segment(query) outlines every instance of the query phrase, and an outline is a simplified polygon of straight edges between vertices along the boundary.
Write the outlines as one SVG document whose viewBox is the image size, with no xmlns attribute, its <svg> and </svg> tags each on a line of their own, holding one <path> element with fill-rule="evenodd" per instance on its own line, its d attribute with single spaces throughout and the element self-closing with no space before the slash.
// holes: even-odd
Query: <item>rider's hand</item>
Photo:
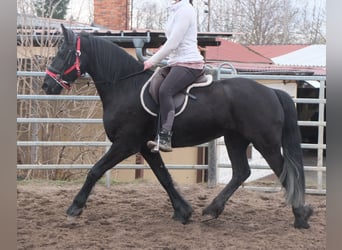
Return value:
<svg viewBox="0 0 342 250">
<path fill-rule="evenodd" d="M 149 68 L 153 67 L 153 64 L 147 60 L 145 61 L 144 62 L 144 70 L 151 69 Z"/>
</svg>

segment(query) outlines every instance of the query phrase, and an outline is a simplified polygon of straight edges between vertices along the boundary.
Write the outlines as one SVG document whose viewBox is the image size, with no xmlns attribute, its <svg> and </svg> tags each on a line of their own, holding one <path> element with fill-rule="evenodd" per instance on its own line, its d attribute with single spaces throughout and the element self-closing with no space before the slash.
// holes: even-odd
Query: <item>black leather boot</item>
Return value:
<svg viewBox="0 0 342 250">
<path fill-rule="evenodd" d="M 171 152 L 172 150 L 171 143 L 172 131 L 169 131 L 162 129 L 159 134 L 159 147 L 161 151 L 166 152 Z"/>
<path fill-rule="evenodd" d="M 147 145 L 151 150 L 153 152 L 157 152 L 160 150 L 164 152 L 170 152 L 172 151 L 171 142 L 172 131 L 168 131 L 164 129 L 162 129 L 156 137 L 154 141 L 149 141 L 148 140 Z"/>
</svg>

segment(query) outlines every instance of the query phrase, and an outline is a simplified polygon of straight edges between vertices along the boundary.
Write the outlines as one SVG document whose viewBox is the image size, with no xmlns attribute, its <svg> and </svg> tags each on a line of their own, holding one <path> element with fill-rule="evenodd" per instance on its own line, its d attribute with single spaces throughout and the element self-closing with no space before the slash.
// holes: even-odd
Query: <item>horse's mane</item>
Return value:
<svg viewBox="0 0 342 250">
<path fill-rule="evenodd" d="M 97 37 L 83 31 L 80 36 L 88 38 L 91 54 L 93 61 L 87 63 L 95 63 L 96 74 L 99 75 L 105 76 L 106 80 L 113 81 L 139 71 L 143 69 L 142 63 L 139 62 L 132 56 L 123 49 L 116 44 L 100 37 Z"/>
</svg>

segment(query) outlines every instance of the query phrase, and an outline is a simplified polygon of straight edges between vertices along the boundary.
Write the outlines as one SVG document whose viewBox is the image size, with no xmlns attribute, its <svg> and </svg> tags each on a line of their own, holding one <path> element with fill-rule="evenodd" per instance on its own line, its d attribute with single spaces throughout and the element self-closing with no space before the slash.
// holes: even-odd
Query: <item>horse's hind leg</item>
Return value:
<svg viewBox="0 0 342 250">
<path fill-rule="evenodd" d="M 192 214 L 193 210 L 189 203 L 185 200 L 175 188 L 171 177 L 159 153 L 151 153 L 149 149 L 144 145 L 140 152 L 151 168 L 157 178 L 166 191 L 170 198 L 174 211 L 173 219 L 179 221 L 184 224 L 188 222 Z"/>
<path fill-rule="evenodd" d="M 226 186 L 214 199 L 208 207 L 203 210 L 202 215 L 208 215 L 214 218 L 216 218 L 221 214 L 224 209 L 225 204 L 231 196 L 239 187 L 250 175 L 250 169 L 247 158 L 246 152 L 249 142 L 240 135 L 236 133 L 231 133 L 224 137 L 229 156 L 231 161 L 233 174 L 231 180 Z"/>
<path fill-rule="evenodd" d="M 115 143 L 117 144 L 112 144 L 111 148 L 107 151 L 105 155 L 91 168 L 87 175 L 86 180 L 81 189 L 76 196 L 73 201 L 71 205 L 67 210 L 67 215 L 72 217 L 79 216 L 82 212 L 87 200 L 90 193 L 93 187 L 96 183 L 103 175 L 106 171 L 110 169 L 120 162 L 135 152 L 133 152 L 127 148 L 125 150 L 121 143 Z"/>
<path fill-rule="evenodd" d="M 279 179 L 283 171 L 284 165 L 284 159 L 281 153 L 280 146 L 278 145 L 272 145 L 265 147 L 261 147 L 254 144 L 259 151 L 263 156 Z M 292 210 L 295 217 L 294 228 L 309 228 L 308 219 L 312 215 L 313 211 L 311 207 L 304 205 L 304 196 L 299 204 L 292 204 Z M 298 185 L 295 179 L 285 179 L 281 183 L 283 187 L 289 189 L 293 189 L 295 185 Z M 285 190 L 290 194 L 296 191 L 293 190 Z M 290 185 L 287 185 L 287 181 L 294 182 Z"/>
</svg>

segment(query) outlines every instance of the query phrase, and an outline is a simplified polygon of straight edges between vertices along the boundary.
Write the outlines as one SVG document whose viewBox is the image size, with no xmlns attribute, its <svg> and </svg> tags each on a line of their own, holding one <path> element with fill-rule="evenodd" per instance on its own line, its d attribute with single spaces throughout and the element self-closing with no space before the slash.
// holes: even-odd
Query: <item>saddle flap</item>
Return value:
<svg viewBox="0 0 342 250">
<path fill-rule="evenodd" d="M 144 109 L 150 114 L 156 117 L 159 111 L 159 88 L 163 80 L 166 76 L 170 69 L 170 67 L 164 67 L 162 68 L 157 68 L 153 74 L 146 82 L 143 87 L 141 91 L 140 96 L 141 103 Z M 175 116 L 176 116 L 182 113 L 186 107 L 190 94 L 190 89 L 198 87 L 204 87 L 210 85 L 212 82 L 212 75 L 204 74 L 197 78 L 195 82 L 179 93 L 174 96 L 174 101 L 176 109 L 175 112 Z"/>
</svg>

